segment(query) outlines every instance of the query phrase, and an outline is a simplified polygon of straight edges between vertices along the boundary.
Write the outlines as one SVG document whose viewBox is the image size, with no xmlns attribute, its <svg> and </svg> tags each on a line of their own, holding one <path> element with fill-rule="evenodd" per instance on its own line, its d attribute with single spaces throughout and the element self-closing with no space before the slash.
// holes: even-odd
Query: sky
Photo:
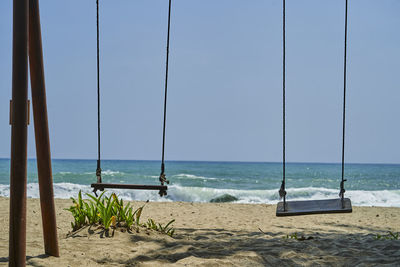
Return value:
<svg viewBox="0 0 400 267">
<path fill-rule="evenodd" d="M 166 160 L 249 161 L 266 161 L 279 162 L 282 158 L 282 0 L 172 0 L 170 63 L 166 141 Z M 108 159 L 161 160 L 161 151 L 168 0 L 122 0 L 118 1 L 100 0 L 102 158 Z M 286 26 L 287 162 L 340 162 L 343 84 L 344 0 L 286 0 Z M 397 120 L 400 113 L 400 34 L 400 0 L 350 0 L 348 30 L 348 79 L 346 139 L 346 161 L 357 163 L 400 163 L 400 125 Z M 95 159 L 97 155 L 96 58 L 96 11 L 95 0 L 40 0 L 40 6 L 52 158 L 83 159 Z M 11 96 L 12 38 L 12 1 L 0 1 L 0 158 L 10 158 L 9 101 Z M 35 158 L 33 123 L 29 126 L 28 157 Z"/>
</svg>

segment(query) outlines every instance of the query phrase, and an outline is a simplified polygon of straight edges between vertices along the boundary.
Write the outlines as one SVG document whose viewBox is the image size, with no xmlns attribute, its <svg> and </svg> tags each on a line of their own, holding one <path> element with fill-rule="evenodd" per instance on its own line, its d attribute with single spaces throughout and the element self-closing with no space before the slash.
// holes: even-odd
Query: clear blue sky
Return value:
<svg viewBox="0 0 400 267">
<path fill-rule="evenodd" d="M 281 119 L 282 35 L 282 0 L 190 0 L 173 0 L 166 156 L 166 160 L 280 161 L 282 156 Z M 103 157 L 110 159 L 161 159 L 162 113 L 166 30 L 168 0 L 122 1 L 101 0 L 101 43 L 102 137 Z M 343 70 L 344 0 L 287 0 L 287 161 L 339 162 L 341 153 L 341 122 Z M 346 161 L 354 162 L 400 163 L 400 126 L 398 119 L 400 112 L 400 33 L 400 0 L 349 0 L 348 89 L 348 111 Z M 95 0 L 71 1 L 40 0 L 50 131 L 53 158 L 96 158 L 96 17 Z M 0 1 L 0 157 L 8 158 L 10 154 L 9 100 L 11 95 L 12 1 Z M 29 128 L 29 157 L 35 157 L 33 123 Z"/>
</svg>

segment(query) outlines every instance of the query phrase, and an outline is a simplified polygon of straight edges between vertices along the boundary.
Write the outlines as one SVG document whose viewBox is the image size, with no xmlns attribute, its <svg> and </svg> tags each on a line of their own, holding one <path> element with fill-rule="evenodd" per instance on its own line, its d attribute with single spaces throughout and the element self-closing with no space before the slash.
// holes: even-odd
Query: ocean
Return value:
<svg viewBox="0 0 400 267">
<path fill-rule="evenodd" d="M 282 163 L 220 162 L 166 161 L 166 175 L 170 183 L 167 197 L 160 198 L 157 191 L 115 190 L 123 199 L 130 200 L 208 202 L 217 197 L 228 194 L 238 199 L 235 203 L 259 203 L 274 204 L 279 201 L 278 190 L 281 184 L 282 170 Z M 350 197 L 354 206 L 375 206 L 400 207 L 400 164 L 345 164 L 346 197 Z M 341 165 L 334 163 L 288 163 L 286 169 L 287 200 L 305 200 L 334 198 L 338 197 L 341 174 Z M 77 195 L 78 191 L 91 192 L 90 184 L 96 182 L 95 172 L 96 166 L 96 160 L 66 160 L 56 159 L 52 161 L 55 198 L 68 198 Z M 102 164 L 103 182 L 114 183 L 159 184 L 160 161 L 103 160 Z M 28 159 L 28 197 L 35 198 L 39 197 L 36 163 L 35 159 Z M 0 159 L 0 196 L 9 197 L 9 159 Z"/>
</svg>

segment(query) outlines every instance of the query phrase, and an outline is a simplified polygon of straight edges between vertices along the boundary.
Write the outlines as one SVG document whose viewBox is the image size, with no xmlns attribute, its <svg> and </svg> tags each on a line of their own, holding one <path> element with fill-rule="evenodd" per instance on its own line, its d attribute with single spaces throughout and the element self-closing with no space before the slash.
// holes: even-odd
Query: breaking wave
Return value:
<svg viewBox="0 0 400 267">
<path fill-rule="evenodd" d="M 175 201 L 194 202 L 210 202 L 211 199 L 227 194 L 239 199 L 234 203 L 275 204 L 279 201 L 278 189 L 272 190 L 249 190 L 227 189 L 220 189 L 201 187 L 188 187 L 177 185 L 170 185 L 168 192 L 168 196 L 163 198 L 159 197 L 157 191 L 114 190 L 118 195 L 125 200 Z M 400 207 L 400 190 L 380 190 L 376 191 L 348 190 L 345 196 L 351 198 L 353 206 L 372 206 L 395 207 Z M 308 187 L 302 188 L 287 188 L 288 200 L 306 200 L 338 198 L 338 190 L 324 188 Z M 84 193 L 93 193 L 89 185 L 85 185 L 70 183 L 54 183 L 54 192 L 55 198 L 59 198 L 66 199 L 71 197 L 75 197 L 80 189 Z M 37 183 L 29 183 L 27 187 L 28 198 L 39 198 L 39 189 Z M 0 184 L 0 196 L 5 197 L 9 197 L 9 185 Z"/>
</svg>

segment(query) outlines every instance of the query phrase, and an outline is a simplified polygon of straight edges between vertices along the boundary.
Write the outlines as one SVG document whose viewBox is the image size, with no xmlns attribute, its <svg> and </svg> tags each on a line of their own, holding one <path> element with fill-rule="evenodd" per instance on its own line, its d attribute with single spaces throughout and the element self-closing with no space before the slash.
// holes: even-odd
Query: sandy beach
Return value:
<svg viewBox="0 0 400 267">
<path fill-rule="evenodd" d="M 116 231 L 113 238 L 102 237 L 96 229 L 84 228 L 72 237 L 66 237 L 70 230 L 71 214 L 64 210 L 71 204 L 70 200 L 56 199 L 59 241 L 61 258 L 44 256 L 39 199 L 28 199 L 27 238 L 27 265 L 32 266 L 163 266 L 168 265 L 181 266 L 353 266 L 400 265 L 400 240 L 375 240 L 376 233 L 386 235 L 387 231 L 400 232 L 400 208 L 366 207 L 353 207 L 353 214 L 321 215 L 279 218 L 275 217 L 276 205 L 197 203 L 185 203 L 181 202 L 165 203 L 156 202 L 147 204 L 143 213 L 143 219 L 152 218 L 163 224 L 174 218 L 176 233 L 173 238 L 156 232 L 144 230 L 134 234 Z M 8 265 L 8 232 L 9 198 L 0 198 L 2 232 L 0 246 L 0 265 Z M 302 241 L 283 237 L 295 235 L 309 239 Z M 132 202 L 137 207 L 144 202 Z"/>
</svg>

